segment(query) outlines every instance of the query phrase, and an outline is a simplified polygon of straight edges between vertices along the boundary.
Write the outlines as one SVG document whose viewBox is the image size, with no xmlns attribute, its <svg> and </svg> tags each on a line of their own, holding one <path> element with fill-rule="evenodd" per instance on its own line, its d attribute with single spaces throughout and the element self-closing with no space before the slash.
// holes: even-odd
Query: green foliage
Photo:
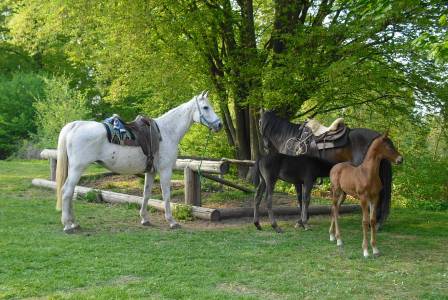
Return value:
<svg viewBox="0 0 448 300">
<path fill-rule="evenodd" d="M 77 197 L 85 201 L 92 203 L 100 203 L 101 201 L 101 192 L 97 190 L 92 190 L 83 195 L 82 196 L 80 195 Z"/>
<path fill-rule="evenodd" d="M 435 160 L 427 155 L 416 155 L 410 154 L 405 157 L 405 163 L 395 170 L 394 179 L 394 194 L 398 200 L 396 204 L 406 207 L 419 208 L 433 210 L 448 210 L 448 159 Z"/>
<path fill-rule="evenodd" d="M 180 155 L 189 155 L 193 156 L 217 158 L 228 157 L 226 158 L 233 157 L 233 150 L 229 144 L 226 136 L 223 131 L 216 133 L 210 132 L 209 129 L 202 125 L 196 124 L 189 130 L 182 140 L 179 146 L 180 150 Z"/>
<path fill-rule="evenodd" d="M 18 147 L 20 142 L 24 139 L 28 138 L 30 134 L 36 132 L 34 117 L 35 112 L 33 108 L 33 103 L 36 97 L 40 97 L 43 93 L 43 83 L 41 77 L 35 74 L 18 72 L 10 76 L 0 74 L 0 159 L 4 159 L 13 153 Z"/>
<path fill-rule="evenodd" d="M 68 123 L 75 120 L 89 119 L 91 116 L 91 111 L 89 107 L 84 94 L 79 90 L 70 87 L 70 82 L 68 78 L 64 76 L 48 78 L 44 79 L 45 83 L 44 96 L 39 97 L 37 101 L 33 104 L 36 111 L 37 138 L 42 147 L 56 147 L 58 135 L 63 126 Z"/>
<path fill-rule="evenodd" d="M 176 204 L 172 212 L 173 217 L 179 220 L 189 221 L 193 220 L 192 208 L 191 205 L 183 204 Z"/>
</svg>

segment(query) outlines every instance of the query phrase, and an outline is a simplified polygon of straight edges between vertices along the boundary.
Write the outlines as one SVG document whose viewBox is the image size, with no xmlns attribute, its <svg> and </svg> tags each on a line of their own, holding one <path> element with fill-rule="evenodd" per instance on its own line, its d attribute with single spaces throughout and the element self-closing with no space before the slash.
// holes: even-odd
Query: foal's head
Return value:
<svg viewBox="0 0 448 300">
<path fill-rule="evenodd" d="M 380 158 L 389 160 L 389 161 L 397 164 L 401 164 L 403 161 L 403 157 L 396 149 L 392 142 L 388 137 L 388 136 L 387 132 L 373 141 L 371 147 L 373 147 L 375 151 L 375 155 L 379 156 Z"/>
<path fill-rule="evenodd" d="M 213 109 L 209 101 L 208 96 L 208 92 L 204 91 L 201 94 L 194 97 L 195 105 L 195 111 L 193 116 L 193 120 L 206 126 L 214 131 L 218 131 L 222 128 L 222 124 L 220 118 L 216 114 Z"/>
</svg>

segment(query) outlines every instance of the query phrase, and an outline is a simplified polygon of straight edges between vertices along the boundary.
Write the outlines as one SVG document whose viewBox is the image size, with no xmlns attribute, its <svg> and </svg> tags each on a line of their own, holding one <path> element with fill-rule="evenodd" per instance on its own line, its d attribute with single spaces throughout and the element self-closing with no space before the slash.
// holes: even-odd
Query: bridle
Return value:
<svg viewBox="0 0 448 300">
<path fill-rule="evenodd" d="M 210 129 L 214 128 L 216 126 L 214 126 L 215 124 L 220 122 L 220 120 L 217 116 L 216 120 L 212 121 L 207 120 L 207 119 L 202 112 L 198 101 L 198 97 L 196 95 L 195 100 L 199 114 L 199 117 L 200 123 L 206 126 Z"/>
</svg>

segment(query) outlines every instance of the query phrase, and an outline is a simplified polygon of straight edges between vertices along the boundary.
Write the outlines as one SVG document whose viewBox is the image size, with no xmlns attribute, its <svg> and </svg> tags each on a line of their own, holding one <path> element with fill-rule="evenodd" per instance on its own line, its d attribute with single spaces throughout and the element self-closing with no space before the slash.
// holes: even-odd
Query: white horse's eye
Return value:
<svg viewBox="0 0 448 300">
<path fill-rule="evenodd" d="M 204 106 L 203 108 L 204 110 L 208 110 L 210 108 L 208 106 Z"/>
</svg>

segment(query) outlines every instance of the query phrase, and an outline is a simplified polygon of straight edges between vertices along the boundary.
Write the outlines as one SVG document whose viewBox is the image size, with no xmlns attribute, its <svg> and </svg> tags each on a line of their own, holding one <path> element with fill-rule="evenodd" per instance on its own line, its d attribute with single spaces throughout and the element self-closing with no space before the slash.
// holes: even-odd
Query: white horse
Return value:
<svg viewBox="0 0 448 300">
<path fill-rule="evenodd" d="M 103 124 L 95 121 L 74 121 L 64 126 L 60 133 L 58 143 L 58 159 L 56 175 L 57 191 L 57 209 L 62 211 L 61 221 L 64 226 L 64 231 L 68 233 L 74 232 L 79 226 L 75 222 L 72 201 L 74 189 L 86 167 L 92 162 L 99 162 L 111 171 L 122 174 L 136 174 L 145 172 L 147 158 L 140 147 L 125 146 L 109 143 L 106 130 Z M 216 132 L 222 128 L 222 123 L 215 113 L 208 99 L 208 92 L 203 92 L 189 101 L 169 111 L 155 120 L 160 130 L 161 138 L 159 149 L 154 158 L 154 169 L 160 173 L 160 181 L 165 208 L 165 217 L 171 228 L 176 228 L 180 225 L 173 219 L 170 207 L 170 184 L 173 167 L 177 158 L 178 146 L 180 141 L 194 122 L 202 124 Z M 140 213 L 142 225 L 150 225 L 147 208 L 147 204 L 150 197 L 155 175 L 155 172 L 146 172 L 143 197 Z"/>
</svg>

